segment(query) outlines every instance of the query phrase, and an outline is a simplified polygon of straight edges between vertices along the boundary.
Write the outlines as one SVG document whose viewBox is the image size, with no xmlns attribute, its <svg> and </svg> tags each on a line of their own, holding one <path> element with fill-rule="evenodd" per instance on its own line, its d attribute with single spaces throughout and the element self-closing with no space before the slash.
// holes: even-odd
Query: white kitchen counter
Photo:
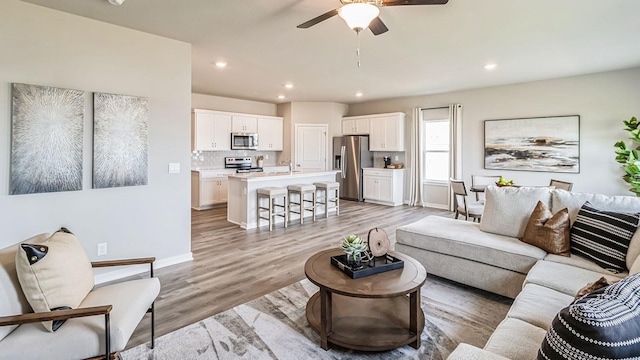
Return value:
<svg viewBox="0 0 640 360">
<path fill-rule="evenodd" d="M 227 209 L 228 221 L 239 225 L 245 229 L 251 229 L 256 227 L 257 213 L 257 188 L 276 186 L 277 187 L 286 187 L 293 184 L 312 184 L 319 181 L 336 181 L 336 174 L 340 171 L 298 171 L 290 173 L 288 172 L 264 172 L 233 174 L 228 175 L 229 184 Z M 324 208 L 319 208 L 317 214 L 324 214 Z M 266 224 L 266 219 L 262 224 Z"/>
</svg>

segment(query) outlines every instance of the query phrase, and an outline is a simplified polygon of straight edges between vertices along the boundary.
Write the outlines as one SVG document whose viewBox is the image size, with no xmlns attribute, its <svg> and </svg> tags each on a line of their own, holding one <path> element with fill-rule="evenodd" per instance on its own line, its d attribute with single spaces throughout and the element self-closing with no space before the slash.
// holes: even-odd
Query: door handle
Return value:
<svg viewBox="0 0 640 360">
<path fill-rule="evenodd" d="M 341 146 L 341 175 L 342 179 L 345 179 L 346 177 L 345 171 L 346 165 L 345 165 L 347 160 L 345 154 L 346 150 L 346 146 Z"/>
</svg>

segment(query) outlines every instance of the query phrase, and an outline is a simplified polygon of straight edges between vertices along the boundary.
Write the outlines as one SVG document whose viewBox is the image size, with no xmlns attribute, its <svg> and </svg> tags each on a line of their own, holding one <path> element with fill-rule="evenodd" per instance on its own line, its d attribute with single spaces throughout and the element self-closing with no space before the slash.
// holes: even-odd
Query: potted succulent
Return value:
<svg viewBox="0 0 640 360">
<path fill-rule="evenodd" d="M 368 248 L 367 244 L 363 238 L 358 235 L 353 234 L 344 238 L 339 248 L 346 253 L 347 262 L 349 266 L 350 265 L 360 266 L 363 257 L 366 256 L 366 252 Z"/>
<path fill-rule="evenodd" d="M 628 121 L 623 121 L 626 130 L 630 136 L 631 143 L 628 149 L 625 141 L 619 141 L 615 143 L 616 151 L 616 161 L 622 164 L 626 173 L 622 178 L 631 185 L 630 191 L 636 194 L 636 196 L 640 196 L 640 158 L 639 154 L 640 146 L 637 145 L 640 143 L 640 123 L 634 116 Z"/>
</svg>

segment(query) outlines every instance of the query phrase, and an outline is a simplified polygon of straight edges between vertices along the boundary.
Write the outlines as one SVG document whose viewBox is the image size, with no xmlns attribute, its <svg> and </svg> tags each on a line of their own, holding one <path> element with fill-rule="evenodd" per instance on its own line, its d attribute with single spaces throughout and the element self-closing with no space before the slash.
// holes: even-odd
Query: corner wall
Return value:
<svg viewBox="0 0 640 360">
<path fill-rule="evenodd" d="M 549 80 L 432 95 L 393 99 L 350 105 L 349 115 L 357 115 L 398 111 L 406 112 L 409 124 L 414 107 L 432 108 L 457 103 L 463 104 L 462 133 L 463 178 L 469 185 L 472 174 L 497 174 L 523 185 L 548 185 L 551 178 L 574 182 L 573 192 L 594 192 L 612 195 L 633 195 L 621 177 L 625 172 L 615 160 L 614 143 L 620 140 L 628 141 L 627 133 L 623 129 L 622 120 L 640 116 L 640 68 L 631 69 Z M 580 174 L 540 172 L 484 170 L 484 120 L 495 119 L 568 115 L 580 114 Z"/>
<path fill-rule="evenodd" d="M 187 44 L 14 0 L 5 0 L 0 3 L 0 46 L 3 50 L 0 59 L 0 226 L 3 230 L 0 249 L 42 232 L 53 232 L 63 225 L 76 233 L 92 261 L 156 255 L 160 266 L 191 259 L 190 234 L 190 152 L 191 46 Z M 86 92 L 85 103 L 83 157 L 83 190 L 78 191 L 20 195 L 9 195 L 11 132 L 11 86 L 14 82 L 82 90 Z M 148 185 L 92 190 L 92 141 L 93 121 L 92 92 L 102 92 L 147 97 L 149 102 L 148 141 Z M 108 243 L 108 256 L 97 257 L 97 243 Z M 169 162 L 181 164 L 181 174 L 168 174 Z"/>
</svg>

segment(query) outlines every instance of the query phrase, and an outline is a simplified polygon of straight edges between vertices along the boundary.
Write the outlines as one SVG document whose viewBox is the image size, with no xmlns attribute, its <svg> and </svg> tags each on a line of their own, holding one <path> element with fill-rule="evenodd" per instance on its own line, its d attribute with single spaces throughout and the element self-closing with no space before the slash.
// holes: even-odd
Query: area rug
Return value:
<svg viewBox="0 0 640 360">
<path fill-rule="evenodd" d="M 319 288 L 306 279 L 158 338 L 155 343 L 155 349 L 151 350 L 148 344 L 143 344 L 120 353 L 121 360 L 156 359 L 207 359 L 297 359 L 420 359 L 443 360 L 461 341 L 482 347 L 499 322 L 505 317 L 511 303 L 509 299 L 455 284 L 430 276 L 421 290 L 421 305 L 425 315 L 425 327 L 421 335 L 421 346 L 418 350 L 408 346 L 385 352 L 361 352 L 335 347 L 326 352 L 319 347 L 320 337 L 308 324 L 305 314 L 306 302 Z"/>
</svg>

